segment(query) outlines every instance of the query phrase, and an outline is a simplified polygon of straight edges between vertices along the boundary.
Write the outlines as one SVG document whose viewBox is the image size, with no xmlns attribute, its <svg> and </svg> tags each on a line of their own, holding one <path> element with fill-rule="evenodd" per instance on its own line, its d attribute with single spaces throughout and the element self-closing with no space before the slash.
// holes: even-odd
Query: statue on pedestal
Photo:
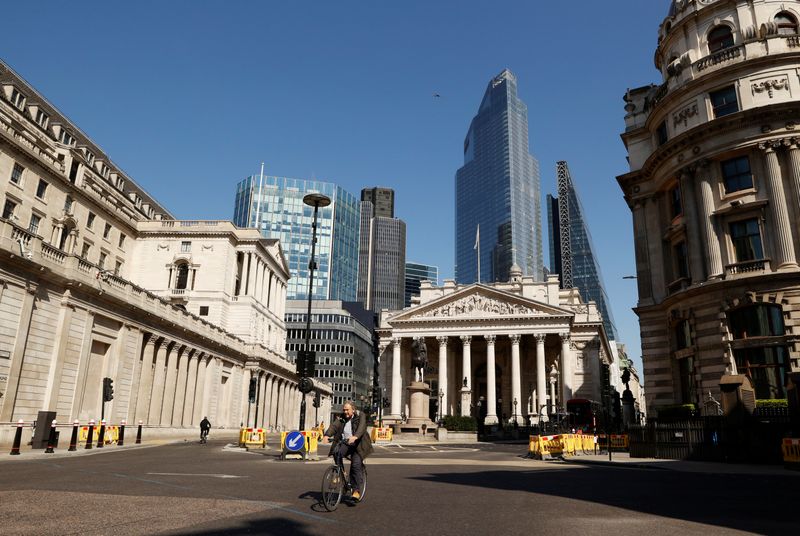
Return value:
<svg viewBox="0 0 800 536">
<path fill-rule="evenodd" d="M 414 338 L 412 345 L 413 354 L 412 357 L 412 364 L 415 374 L 415 382 L 424 382 L 424 371 L 428 364 L 426 344 L 424 338 Z"/>
</svg>

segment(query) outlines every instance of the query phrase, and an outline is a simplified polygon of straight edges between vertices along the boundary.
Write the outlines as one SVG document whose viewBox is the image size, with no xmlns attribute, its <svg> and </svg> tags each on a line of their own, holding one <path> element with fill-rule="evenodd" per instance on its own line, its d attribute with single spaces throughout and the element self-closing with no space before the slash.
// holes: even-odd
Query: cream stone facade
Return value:
<svg viewBox="0 0 800 536">
<path fill-rule="evenodd" d="M 796 347 L 800 316 L 800 247 L 798 225 L 800 218 L 800 55 L 800 2 L 781 0 L 675 0 L 659 29 L 655 61 L 663 82 L 627 92 L 624 140 L 629 156 L 630 172 L 617 178 L 633 215 L 639 298 L 637 310 L 640 322 L 647 403 L 650 410 L 685 402 L 703 407 L 710 396 L 719 401 L 722 376 L 739 374 L 749 377 L 759 398 L 787 398 L 787 376 L 800 370 L 800 355 Z"/>
<path fill-rule="evenodd" d="M 34 421 L 39 410 L 56 411 L 60 423 L 100 418 L 102 378 L 114 379 L 114 399 L 104 406 L 108 422 L 142 422 L 164 435 L 195 427 L 206 414 L 215 427 L 237 428 L 243 422 L 280 429 L 294 427 L 299 420 L 300 396 L 295 368 L 286 360 L 283 316 L 288 269 L 277 241 L 262 239 L 256 230 L 237 229 L 229 222 L 177 221 L 109 159 L 91 140 L 6 65 L 0 62 L 0 341 L 0 442 L 9 442 L 16 420 Z M 248 388 L 251 376 L 258 385 L 257 404 L 248 404 Z M 324 405 L 330 406 L 330 391 L 322 385 Z"/>
<path fill-rule="evenodd" d="M 416 339 L 426 345 L 429 368 L 423 380 L 431 385 L 431 401 L 441 395 L 441 415 L 474 415 L 490 425 L 500 422 L 537 423 L 555 408 L 564 408 L 567 399 L 582 398 L 600 401 L 603 384 L 608 384 L 613 355 L 595 303 L 582 303 L 578 289 L 559 290 L 558 277 L 550 276 L 544 284 L 522 274 L 514 265 L 510 282 L 461 286 L 447 279 L 440 288 L 423 281 L 419 302 L 401 311 L 382 312 L 378 331 L 381 378 L 391 403 L 384 420 L 398 423 L 411 411 L 408 386 L 416 377 L 411 367 L 412 345 Z"/>
</svg>

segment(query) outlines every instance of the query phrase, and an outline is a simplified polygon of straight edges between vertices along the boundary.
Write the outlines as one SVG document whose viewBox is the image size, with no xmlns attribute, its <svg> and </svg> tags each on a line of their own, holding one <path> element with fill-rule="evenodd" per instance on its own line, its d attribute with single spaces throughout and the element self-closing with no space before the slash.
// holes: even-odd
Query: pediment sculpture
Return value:
<svg viewBox="0 0 800 536">
<path fill-rule="evenodd" d="M 518 304 L 514 304 L 480 295 L 471 295 L 422 313 L 422 317 L 448 317 L 488 315 L 532 315 L 543 314 L 535 309 Z"/>
</svg>

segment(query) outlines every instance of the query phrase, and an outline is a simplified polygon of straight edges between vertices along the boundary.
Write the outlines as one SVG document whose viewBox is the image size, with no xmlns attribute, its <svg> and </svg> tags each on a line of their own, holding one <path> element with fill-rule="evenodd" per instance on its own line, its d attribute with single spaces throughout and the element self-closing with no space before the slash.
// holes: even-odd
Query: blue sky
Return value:
<svg viewBox="0 0 800 536">
<path fill-rule="evenodd" d="M 635 281 L 621 279 L 635 271 L 630 213 L 614 178 L 628 170 L 620 134 L 624 127 L 623 96 L 627 88 L 660 82 L 653 63 L 658 27 L 670 6 L 668 0 L 635 0 L 562 2 L 485 0 L 325 1 L 200 1 L 73 2 L 32 0 L 3 5 L 4 28 L 0 35 L 0 56 L 100 145 L 120 167 L 180 219 L 232 219 L 235 183 L 258 170 L 263 160 L 268 174 L 333 181 L 357 195 L 362 187 L 385 186 L 396 189 L 396 215 L 407 222 L 407 259 L 439 266 L 443 277 L 453 277 L 454 173 L 462 164 L 462 141 L 489 80 L 506 67 L 516 73 L 520 97 L 528 104 L 531 153 L 541 162 L 542 198 L 555 191 L 555 164 L 566 159 L 584 205 L 620 335 L 641 368 L 638 324 L 631 310 L 636 301 Z"/>
</svg>

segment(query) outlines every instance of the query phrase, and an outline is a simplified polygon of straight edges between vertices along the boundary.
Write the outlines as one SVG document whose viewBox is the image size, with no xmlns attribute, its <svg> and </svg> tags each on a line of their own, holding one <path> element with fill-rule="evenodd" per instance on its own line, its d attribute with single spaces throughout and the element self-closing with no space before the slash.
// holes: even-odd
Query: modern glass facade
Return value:
<svg viewBox="0 0 800 536">
<path fill-rule="evenodd" d="M 412 296 L 420 296 L 420 285 L 422 281 L 430 281 L 436 286 L 438 286 L 438 267 L 416 263 L 405 263 L 405 296 L 404 307 L 410 307 Z"/>
<path fill-rule="evenodd" d="M 540 177 L 538 162 L 529 152 L 527 106 L 518 98 L 516 77 L 509 70 L 505 70 L 489 83 L 477 114 L 472 121 L 464 143 L 464 165 L 456 172 L 455 191 L 455 257 L 456 261 L 455 274 L 459 284 L 468 284 L 478 280 L 478 248 L 480 252 L 480 280 L 484 282 L 507 281 L 512 264 L 516 262 L 527 276 L 532 276 L 537 280 L 543 280 Z M 480 225 L 479 249 L 476 239 Z"/>
<path fill-rule="evenodd" d="M 255 175 L 241 181 L 237 186 L 233 221 L 238 226 L 259 229 L 264 237 L 280 239 L 292 276 L 288 283 L 287 300 L 308 299 L 308 269 L 311 252 L 312 228 L 314 209 L 301 201 L 306 193 L 317 192 L 327 195 L 332 201 L 330 206 L 319 209 L 315 257 L 317 262 L 314 278 L 313 299 L 355 301 L 358 269 L 359 203 L 357 198 L 333 183 L 300 179 Z"/>
<path fill-rule="evenodd" d="M 566 162 L 558 162 L 558 183 L 559 197 L 548 196 L 548 226 L 550 230 L 550 272 L 559 275 L 561 288 L 578 288 L 584 302 L 594 301 L 602 315 L 607 336 L 611 340 L 617 340 L 616 330 L 608 296 L 605 290 L 599 264 L 594 253 L 590 232 L 583 216 L 583 209 L 575 186 L 572 181 Z"/>
</svg>

